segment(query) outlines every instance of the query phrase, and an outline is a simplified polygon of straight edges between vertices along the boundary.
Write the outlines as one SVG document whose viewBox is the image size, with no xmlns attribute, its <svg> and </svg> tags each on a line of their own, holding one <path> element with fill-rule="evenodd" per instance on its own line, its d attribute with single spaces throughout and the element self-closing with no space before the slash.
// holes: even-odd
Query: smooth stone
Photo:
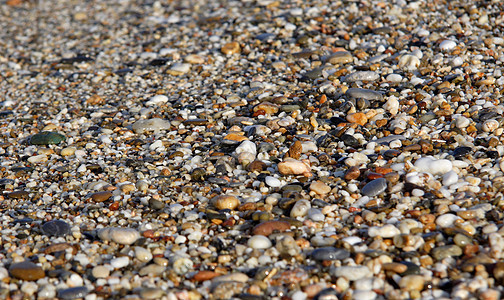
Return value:
<svg viewBox="0 0 504 300">
<path fill-rule="evenodd" d="M 471 153 L 473 148 L 465 146 L 461 146 L 456 148 L 455 148 L 452 153 L 452 155 L 456 158 L 461 158 Z"/>
<path fill-rule="evenodd" d="M 303 217 L 307 215 L 308 211 L 311 207 L 311 203 L 307 200 L 303 200 L 298 200 L 294 205 L 291 210 L 290 215 L 293 218 L 299 217 Z"/>
<path fill-rule="evenodd" d="M 163 104 L 167 102 L 169 100 L 167 96 L 163 95 L 156 95 L 152 97 L 145 103 L 147 107 L 148 106 L 151 106 Z"/>
<path fill-rule="evenodd" d="M 69 224 L 64 221 L 60 220 L 52 220 L 42 225 L 42 231 L 45 235 L 50 236 L 62 237 L 67 235 L 71 232 L 71 228 Z"/>
<path fill-rule="evenodd" d="M 281 181 L 278 179 L 272 176 L 266 176 L 265 181 L 265 183 L 269 186 L 274 188 L 276 187 L 280 187 L 281 185 Z"/>
<path fill-rule="evenodd" d="M 443 175 L 442 180 L 443 185 L 445 186 L 449 186 L 458 182 L 458 176 L 456 172 L 452 170 Z"/>
<path fill-rule="evenodd" d="M 275 248 L 279 251 L 280 255 L 289 256 L 295 256 L 299 254 L 300 254 L 301 250 L 299 246 L 297 244 L 295 239 L 289 235 L 284 235 L 278 238 L 277 237 Z"/>
<path fill-rule="evenodd" d="M 288 222 L 284 221 L 272 220 L 274 221 L 270 221 L 264 222 L 254 227 L 253 231 L 252 231 L 254 235 L 261 235 L 268 236 L 274 232 L 283 232 L 290 229 L 291 225 Z"/>
<path fill-rule="evenodd" d="M 451 40 L 443 40 L 439 45 L 440 50 L 445 51 L 451 50 L 457 46 L 457 43 L 455 41 Z"/>
<path fill-rule="evenodd" d="M 111 266 L 116 269 L 119 269 L 125 267 L 129 265 L 130 260 L 128 256 L 124 256 L 116 258 L 115 258 L 110 261 Z"/>
<path fill-rule="evenodd" d="M 344 277 L 349 280 L 351 281 L 355 281 L 363 278 L 372 277 L 372 273 L 367 266 L 343 266 L 341 267 L 336 267 L 336 268 L 332 270 L 332 275 L 336 277 Z"/>
<path fill-rule="evenodd" d="M 347 134 L 343 134 L 340 138 L 343 143 L 348 147 L 356 148 L 360 147 L 360 142 L 354 136 Z"/>
<path fill-rule="evenodd" d="M 460 247 L 465 247 L 463 246 L 469 245 L 473 243 L 473 239 L 470 237 L 464 234 L 459 233 L 454 236 L 453 240 L 456 245 Z"/>
<path fill-rule="evenodd" d="M 111 197 L 112 197 L 113 193 L 109 191 L 100 191 L 102 192 L 98 192 L 91 194 L 90 198 L 95 202 L 103 202 L 107 200 Z"/>
<path fill-rule="evenodd" d="M 147 262 L 151 260 L 152 260 L 153 256 L 151 252 L 147 249 L 142 247 L 138 247 L 138 246 L 134 248 L 135 256 L 136 258 L 142 262 Z"/>
<path fill-rule="evenodd" d="M 319 248 L 314 250 L 311 254 L 312 259 L 319 261 L 341 260 L 343 260 L 349 257 L 350 257 L 350 252 L 346 250 L 341 248 L 329 247 L 325 247 L 323 248 Z"/>
<path fill-rule="evenodd" d="M 141 276 L 148 276 L 146 275 L 154 276 L 158 276 L 162 274 L 166 269 L 166 267 L 164 266 L 159 265 L 155 264 L 150 264 L 140 269 L 138 273 Z"/>
<path fill-rule="evenodd" d="M 379 101 L 383 100 L 383 94 L 379 92 L 367 89 L 359 88 L 349 88 L 345 93 L 346 96 L 350 98 L 358 99 L 360 98 L 365 99 L 370 101 L 374 100 L 378 100 Z"/>
<path fill-rule="evenodd" d="M 110 271 L 109 268 L 106 267 L 101 265 L 102 266 L 97 266 L 92 269 L 92 273 L 93 277 L 98 278 L 106 278 L 110 275 Z"/>
<path fill-rule="evenodd" d="M 325 217 L 325 216 L 320 209 L 316 208 L 312 208 L 308 210 L 307 217 L 313 221 L 318 222 L 324 221 Z"/>
<path fill-rule="evenodd" d="M 66 140 L 65 136 L 59 133 L 55 132 L 44 131 L 39 133 L 32 136 L 29 142 L 33 145 L 43 145 L 58 144 Z"/>
<path fill-rule="evenodd" d="M 435 248 L 431 251 L 431 255 L 438 261 L 448 257 L 457 256 L 459 256 L 463 254 L 462 250 L 459 246 L 455 245 L 448 245 L 446 246 L 442 246 Z"/>
<path fill-rule="evenodd" d="M 344 64 L 353 62 L 353 59 L 352 54 L 346 51 L 337 51 L 327 58 L 327 62 L 334 65 L 337 64 Z"/>
<path fill-rule="evenodd" d="M 446 159 L 435 159 L 432 157 L 423 157 L 416 160 L 414 166 L 421 172 L 425 172 L 430 173 L 434 175 L 442 175 L 452 170 L 453 166 L 452 162 Z"/>
<path fill-rule="evenodd" d="M 368 230 L 368 234 L 370 237 L 374 237 L 379 236 L 385 238 L 391 238 L 401 233 L 401 231 L 395 226 L 391 224 L 388 224 L 381 227 L 375 226 L 369 228 Z"/>
<path fill-rule="evenodd" d="M 311 176 L 311 167 L 305 163 L 301 161 L 293 159 L 288 158 L 278 164 L 277 166 L 279 171 L 282 175 L 307 175 Z"/>
<path fill-rule="evenodd" d="M 173 75 L 181 75 L 189 72 L 191 68 L 191 64 L 187 63 L 174 63 L 167 71 L 168 74 Z"/>
<path fill-rule="evenodd" d="M 34 263 L 27 261 L 22 261 L 24 262 L 16 263 L 12 264 L 9 268 L 9 272 L 11 276 L 22 280 L 33 281 L 40 279 L 45 277 L 45 273 L 42 268 Z"/>
<path fill-rule="evenodd" d="M 263 235 L 254 235 L 248 240 L 247 245 L 252 248 L 255 249 L 266 249 L 271 247 L 272 245 L 272 243 L 270 239 Z"/>
<path fill-rule="evenodd" d="M 79 286 L 81 287 L 74 287 L 61 290 L 58 291 L 58 297 L 62 299 L 76 299 L 83 298 L 89 293 L 88 289 L 84 286 Z"/>
<path fill-rule="evenodd" d="M 115 242 L 119 244 L 130 245 L 140 238 L 140 235 L 138 231 L 132 228 L 108 227 L 109 228 L 104 228 L 98 231 L 98 237 L 103 240 Z"/>
<path fill-rule="evenodd" d="M 372 300 L 376 299 L 377 295 L 377 293 L 371 290 L 355 290 L 352 295 L 352 300 Z"/>
<path fill-rule="evenodd" d="M 135 133 L 139 134 L 143 133 L 147 131 L 152 131 L 156 133 L 157 133 L 162 130 L 170 129 L 171 125 L 169 121 L 157 118 L 152 119 L 140 120 L 136 122 L 132 125 L 132 129 L 136 132 Z"/>
<path fill-rule="evenodd" d="M 142 288 L 141 292 L 140 290 L 140 295 L 142 299 L 159 299 L 165 295 L 165 293 L 163 290 L 163 289 L 155 287 L 149 287 L 145 288 Z"/>
<path fill-rule="evenodd" d="M 379 79 L 380 79 L 380 75 L 377 73 L 373 71 L 359 71 L 353 73 L 346 76 L 344 80 L 346 82 L 366 81 L 375 81 Z"/>
<path fill-rule="evenodd" d="M 240 202 L 235 196 L 231 195 L 219 195 L 212 199 L 212 202 L 216 209 L 220 210 L 227 209 L 233 210 L 237 208 L 240 204 Z"/>
<path fill-rule="evenodd" d="M 367 196 L 372 197 L 379 195 L 384 192 L 387 188 L 387 180 L 384 178 L 379 178 L 374 180 L 373 180 L 368 183 L 363 187 L 361 191 L 363 195 Z"/>
<path fill-rule="evenodd" d="M 454 222 L 460 218 L 459 216 L 449 213 L 448 213 L 437 217 L 435 223 L 442 228 L 445 228 L 453 226 Z"/>
<path fill-rule="evenodd" d="M 405 54 L 399 59 L 398 66 L 400 68 L 407 71 L 412 71 L 417 69 L 420 65 L 420 60 L 417 56 L 409 54 Z"/>
<path fill-rule="evenodd" d="M 212 282 L 219 282 L 232 281 L 245 283 L 246 282 L 250 279 L 249 278 L 245 273 L 238 272 L 234 272 L 229 274 L 219 276 L 212 279 Z"/>
<path fill-rule="evenodd" d="M 212 295 L 211 295 L 210 299 L 229 299 L 233 298 L 234 295 L 239 293 L 242 292 L 245 286 L 245 283 L 241 282 L 233 281 L 228 281 L 226 282 L 219 282 L 213 285 L 213 287 L 211 291 Z"/>
<path fill-rule="evenodd" d="M 400 288 L 405 290 L 412 291 L 412 290 L 421 291 L 424 287 L 425 281 L 422 275 L 408 275 L 403 277 L 399 280 L 399 284 Z"/>
</svg>

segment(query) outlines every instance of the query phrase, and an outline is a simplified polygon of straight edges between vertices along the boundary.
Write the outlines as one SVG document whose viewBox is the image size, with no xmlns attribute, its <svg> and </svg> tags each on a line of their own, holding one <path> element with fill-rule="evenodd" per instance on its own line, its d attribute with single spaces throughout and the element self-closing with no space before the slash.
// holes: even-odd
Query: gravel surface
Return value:
<svg viewBox="0 0 504 300">
<path fill-rule="evenodd" d="M 141 1 L 9 0 L 0 2 L 0 272 L 0 298 L 17 299 L 295 299 L 499 299 L 504 293 L 504 200 L 503 89 L 504 5 L 500 0 L 378 1 L 267 0 L 219 1 Z"/>
</svg>

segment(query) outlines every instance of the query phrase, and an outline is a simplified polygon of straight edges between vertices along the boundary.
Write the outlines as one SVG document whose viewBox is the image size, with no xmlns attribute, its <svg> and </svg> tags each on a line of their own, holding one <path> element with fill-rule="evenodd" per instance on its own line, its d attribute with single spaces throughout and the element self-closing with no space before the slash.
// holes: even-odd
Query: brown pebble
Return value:
<svg viewBox="0 0 504 300">
<path fill-rule="evenodd" d="M 260 224 L 254 227 L 253 232 L 254 235 L 261 235 L 268 236 L 274 232 L 283 232 L 289 229 L 290 229 L 290 224 L 285 221 L 281 221 L 275 220 L 273 221 L 268 221 Z"/>
<path fill-rule="evenodd" d="M 65 249 L 73 247 L 70 244 L 66 243 L 57 243 L 49 246 L 44 250 L 44 253 L 48 254 L 65 250 Z"/>
<path fill-rule="evenodd" d="M 103 202 L 107 200 L 113 195 L 112 192 L 108 191 L 104 191 L 100 192 L 97 192 L 92 194 L 90 198 L 95 202 Z"/>
<path fill-rule="evenodd" d="M 226 209 L 234 210 L 235 209 L 240 205 L 240 201 L 234 196 L 230 195 L 222 195 L 215 197 L 212 201 L 214 206 L 219 210 Z"/>
<path fill-rule="evenodd" d="M 14 277 L 22 280 L 33 281 L 40 279 L 45 277 L 45 273 L 42 268 L 34 263 L 27 261 L 22 261 L 24 262 L 16 263 L 12 264 L 9 269 L 9 273 Z"/>
<path fill-rule="evenodd" d="M 266 163 L 263 162 L 259 160 L 254 160 L 254 161 L 250 163 L 247 167 L 250 172 L 260 172 L 266 169 L 267 166 Z"/>
<path fill-rule="evenodd" d="M 345 172 L 344 179 L 347 180 L 356 180 L 360 175 L 360 169 L 356 166 L 352 166 Z"/>
<path fill-rule="evenodd" d="M 25 191 L 14 191 L 7 194 L 8 197 L 14 199 L 27 199 L 29 197 L 29 193 Z"/>
<path fill-rule="evenodd" d="M 423 148 L 418 144 L 413 144 L 409 145 L 403 148 L 404 151 L 408 151 L 412 152 L 417 151 L 419 151 Z"/>
<path fill-rule="evenodd" d="M 360 112 L 356 113 L 354 113 L 347 115 L 346 120 L 352 123 L 356 123 L 363 126 L 364 125 L 368 122 L 368 119 L 364 113 Z"/>
<path fill-rule="evenodd" d="M 200 271 L 193 276 L 193 280 L 199 282 L 210 280 L 218 276 L 223 275 L 216 272 L 207 270 L 202 270 L 204 271 Z"/>
<path fill-rule="evenodd" d="M 391 271 L 397 273 L 402 273 L 406 271 L 407 270 L 407 266 L 404 264 L 393 262 L 391 263 L 386 263 L 382 265 L 382 269 L 386 271 Z"/>
<path fill-rule="evenodd" d="M 299 158 L 301 155 L 302 149 L 302 145 L 300 141 L 295 141 L 290 147 L 288 152 L 286 153 L 286 157 L 289 157 L 295 159 L 299 159 Z"/>
<path fill-rule="evenodd" d="M 227 43 L 221 48 L 221 52 L 226 55 L 238 53 L 241 51 L 241 48 L 238 42 L 234 41 L 232 42 Z"/>
</svg>

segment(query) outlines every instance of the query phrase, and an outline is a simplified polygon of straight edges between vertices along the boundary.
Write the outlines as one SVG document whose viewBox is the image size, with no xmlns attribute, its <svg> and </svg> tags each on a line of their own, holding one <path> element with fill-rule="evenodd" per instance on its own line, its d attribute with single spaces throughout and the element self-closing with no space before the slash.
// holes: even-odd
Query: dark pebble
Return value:
<svg viewBox="0 0 504 300">
<path fill-rule="evenodd" d="M 81 287 L 76 287 L 60 290 L 58 292 L 58 297 L 62 299 L 73 299 L 84 298 L 89 292 L 87 288 L 83 286 Z"/>
<path fill-rule="evenodd" d="M 344 134 L 343 134 L 340 139 L 342 140 L 345 145 L 349 147 L 356 148 L 360 146 L 360 144 L 358 140 L 354 137 L 352 135 Z"/>
<path fill-rule="evenodd" d="M 42 231 L 45 235 L 50 236 L 58 236 L 56 237 L 62 236 L 60 237 L 65 236 L 71 232 L 71 228 L 69 224 L 64 221 L 60 220 L 52 220 L 42 225 Z"/>
<path fill-rule="evenodd" d="M 56 132 L 50 132 L 44 131 L 46 132 L 41 132 L 32 136 L 29 142 L 33 145 L 43 145 L 58 144 L 64 141 L 65 141 L 66 137 L 63 135 Z"/>
<path fill-rule="evenodd" d="M 363 195 L 371 197 L 376 196 L 382 193 L 386 190 L 387 186 L 387 182 L 385 178 L 379 178 L 374 180 L 373 180 L 368 183 L 363 187 L 361 191 Z"/>
<path fill-rule="evenodd" d="M 470 147 L 465 146 L 461 146 L 454 149 L 452 155 L 456 158 L 461 158 L 468 154 L 472 152 L 472 148 Z"/>
<path fill-rule="evenodd" d="M 314 250 L 311 254 L 312 259 L 319 261 L 341 260 L 343 260 L 349 257 L 350 257 L 350 252 L 344 249 L 340 248 L 329 247 L 325 247 L 323 248 L 319 248 Z"/>
</svg>

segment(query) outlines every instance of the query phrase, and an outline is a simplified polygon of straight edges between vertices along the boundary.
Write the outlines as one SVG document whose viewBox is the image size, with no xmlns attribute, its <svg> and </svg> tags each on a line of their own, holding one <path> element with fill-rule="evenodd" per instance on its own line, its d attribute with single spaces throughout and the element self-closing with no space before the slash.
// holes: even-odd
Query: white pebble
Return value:
<svg viewBox="0 0 504 300">
<path fill-rule="evenodd" d="M 427 156 L 429 157 L 424 157 L 420 158 L 415 162 L 414 166 L 421 172 L 425 172 L 430 173 L 434 175 L 441 175 L 446 173 L 452 170 L 453 165 L 452 165 L 451 161 L 450 161 L 446 159 L 434 159 L 433 157 Z"/>
<path fill-rule="evenodd" d="M 129 265 L 129 260 L 130 260 L 128 256 L 123 256 L 111 260 L 110 263 L 113 268 L 118 269 L 125 267 Z"/>
<path fill-rule="evenodd" d="M 482 130 L 485 132 L 492 132 L 496 130 L 499 126 L 499 122 L 496 120 L 490 119 L 485 121 L 482 126 Z"/>
<path fill-rule="evenodd" d="M 398 63 L 398 67 L 404 70 L 411 71 L 416 70 L 420 64 L 420 60 L 417 56 L 408 54 L 401 56 Z"/>
<path fill-rule="evenodd" d="M 384 109 L 388 111 L 392 114 L 394 115 L 398 113 L 399 106 L 399 102 L 397 98 L 394 96 L 390 96 L 386 103 L 383 106 Z"/>
<path fill-rule="evenodd" d="M 353 281 L 372 276 L 372 273 L 367 266 L 341 266 L 343 267 L 338 267 L 334 269 L 333 274 L 333 276 L 338 277 L 344 277 L 349 280 Z"/>
<path fill-rule="evenodd" d="M 132 129 L 138 134 L 140 134 L 146 131 L 153 131 L 156 133 L 164 129 L 169 129 L 171 125 L 169 121 L 160 119 L 158 118 L 154 118 L 152 119 L 140 120 L 136 122 L 132 125 Z"/>
<path fill-rule="evenodd" d="M 389 74 L 386 78 L 387 81 L 394 83 L 398 83 L 402 81 L 403 77 L 401 75 L 397 74 Z"/>
<path fill-rule="evenodd" d="M 439 46 L 440 50 L 445 51 L 451 50 L 457 46 L 457 43 L 455 41 L 451 40 L 443 40 L 445 41 L 441 42 Z"/>
<path fill-rule="evenodd" d="M 281 181 L 278 179 L 272 176 L 266 176 L 265 181 L 266 184 L 271 187 L 280 187 L 281 185 Z"/>
<path fill-rule="evenodd" d="M 153 257 L 152 253 L 149 250 L 142 247 L 136 247 L 134 248 L 135 252 L 135 257 L 142 262 L 146 262 L 150 261 Z"/>
<path fill-rule="evenodd" d="M 133 244 L 140 236 L 139 232 L 135 229 L 129 228 L 110 227 L 108 228 L 104 228 L 98 231 L 98 237 L 103 240 L 113 241 L 119 244 L 123 244 L 128 245 Z"/>
<path fill-rule="evenodd" d="M 454 223 L 457 220 L 461 218 L 453 214 L 448 213 L 440 216 L 436 218 L 436 224 L 442 228 L 444 228 L 451 227 Z"/>
<path fill-rule="evenodd" d="M 352 299 L 357 300 L 372 300 L 376 299 L 377 295 L 374 291 L 370 290 L 355 290 L 352 295 Z"/>
<path fill-rule="evenodd" d="M 324 221 L 325 217 L 321 210 L 316 208 L 312 208 L 310 209 L 309 209 L 307 214 L 308 218 L 315 222 Z"/>
<path fill-rule="evenodd" d="M 452 170 L 443 175 L 443 179 L 442 181 L 444 186 L 449 186 L 457 182 L 458 180 L 458 176 L 456 172 Z"/>
<path fill-rule="evenodd" d="M 271 241 L 268 237 L 261 235 L 254 235 L 248 240 L 247 245 L 252 248 L 255 249 L 266 249 L 271 247 L 272 246 L 272 242 Z"/>
<path fill-rule="evenodd" d="M 458 116 L 457 118 L 456 116 L 455 123 L 456 127 L 461 129 L 464 128 L 468 127 L 470 124 L 470 120 L 467 118 L 463 116 Z"/>
<path fill-rule="evenodd" d="M 156 95 L 152 97 L 151 96 L 150 100 L 145 103 L 147 107 L 148 106 L 151 106 L 163 104 L 167 102 L 168 101 L 168 97 L 164 95 Z"/>
<path fill-rule="evenodd" d="M 304 200 L 298 200 L 291 209 L 290 216 L 294 218 L 297 217 L 303 217 L 307 215 L 308 211 L 311 207 L 310 201 L 302 199 Z"/>
<path fill-rule="evenodd" d="M 395 236 L 401 233 L 399 229 L 393 225 L 392 224 L 388 224 L 381 227 L 376 226 L 368 228 L 368 234 L 371 238 L 372 237 L 380 236 L 384 238 L 390 238 Z"/>
<path fill-rule="evenodd" d="M 238 155 L 242 153 L 250 153 L 254 155 L 254 158 L 257 153 L 257 148 L 255 144 L 255 143 L 252 142 L 247 140 L 245 141 L 244 141 L 236 148 L 235 153 Z"/>
</svg>

